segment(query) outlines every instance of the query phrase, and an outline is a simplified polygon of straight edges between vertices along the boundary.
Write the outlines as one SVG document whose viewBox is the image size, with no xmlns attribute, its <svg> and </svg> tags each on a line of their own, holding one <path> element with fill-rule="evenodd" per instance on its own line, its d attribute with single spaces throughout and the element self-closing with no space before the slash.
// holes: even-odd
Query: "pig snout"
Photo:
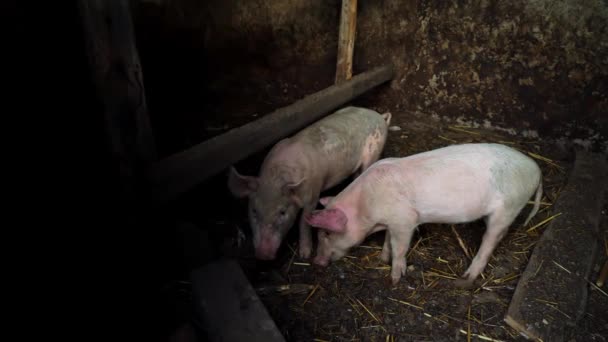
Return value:
<svg viewBox="0 0 608 342">
<path fill-rule="evenodd" d="M 328 266 L 329 262 L 329 257 L 323 256 L 317 256 L 313 259 L 313 263 L 324 267 Z"/>
<path fill-rule="evenodd" d="M 264 260 L 271 260 L 275 259 L 277 251 L 280 245 L 280 238 L 275 235 L 277 234 L 266 234 L 261 237 L 258 244 L 255 247 L 255 255 L 257 259 Z"/>
</svg>

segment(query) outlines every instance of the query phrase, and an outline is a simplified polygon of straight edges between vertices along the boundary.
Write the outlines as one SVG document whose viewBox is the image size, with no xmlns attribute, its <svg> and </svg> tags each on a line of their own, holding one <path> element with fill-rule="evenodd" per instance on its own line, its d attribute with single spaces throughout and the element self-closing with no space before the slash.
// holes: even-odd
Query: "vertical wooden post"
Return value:
<svg viewBox="0 0 608 342">
<path fill-rule="evenodd" d="M 336 74 L 335 83 L 338 84 L 344 81 L 351 79 L 352 75 L 352 69 L 353 53 L 355 41 L 357 10 L 357 0 L 342 0 L 342 6 L 340 20 L 338 48 Z"/>
<path fill-rule="evenodd" d="M 84 32 L 84 37 L 97 95 L 103 107 L 107 135 L 112 155 L 118 165 L 122 183 L 123 199 L 129 201 L 135 199 L 137 191 L 135 187 L 143 169 L 157 158 L 153 135 L 147 109 L 141 65 L 136 47 L 133 26 L 128 1 L 96 0 L 80 0 L 79 6 Z"/>
</svg>

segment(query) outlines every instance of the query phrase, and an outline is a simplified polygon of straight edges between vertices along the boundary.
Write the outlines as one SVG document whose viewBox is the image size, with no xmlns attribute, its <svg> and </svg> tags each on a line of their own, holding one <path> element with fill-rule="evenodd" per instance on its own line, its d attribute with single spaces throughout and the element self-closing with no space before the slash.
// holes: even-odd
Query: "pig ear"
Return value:
<svg viewBox="0 0 608 342">
<path fill-rule="evenodd" d="M 298 191 L 303 184 L 305 180 L 305 178 L 303 178 L 298 181 L 293 182 L 285 184 L 283 190 L 285 195 L 287 195 L 293 203 L 300 207 L 304 206 L 303 205 L 303 202 L 299 195 L 298 196 L 299 191 Z"/>
<path fill-rule="evenodd" d="M 382 116 L 384 120 L 385 121 L 387 126 L 390 125 L 391 120 L 392 116 L 393 115 L 389 112 L 385 112 L 387 113 L 382 114 Z"/>
<path fill-rule="evenodd" d="M 319 203 L 325 207 L 326 207 L 333 197 L 334 196 L 326 196 L 328 197 L 323 197 L 319 199 Z"/>
<path fill-rule="evenodd" d="M 249 176 L 244 176 L 239 174 L 234 167 L 231 166 L 229 171 L 228 180 L 228 187 L 230 191 L 235 197 L 242 198 L 250 195 L 257 190 L 259 183 L 258 178 Z"/>
<path fill-rule="evenodd" d="M 333 232 L 338 233 L 342 233 L 346 231 L 346 225 L 348 220 L 346 216 L 342 210 L 335 208 L 337 209 L 332 209 L 316 210 L 309 214 L 305 216 L 306 222 L 312 226 L 317 228 L 321 228 Z"/>
</svg>

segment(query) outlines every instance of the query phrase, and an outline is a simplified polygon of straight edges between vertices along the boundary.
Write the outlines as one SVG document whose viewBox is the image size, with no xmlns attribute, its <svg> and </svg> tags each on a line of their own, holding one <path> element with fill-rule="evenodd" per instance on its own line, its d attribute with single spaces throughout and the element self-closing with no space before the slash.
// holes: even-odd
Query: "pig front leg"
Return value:
<svg viewBox="0 0 608 342">
<path fill-rule="evenodd" d="M 390 244 L 392 261 L 391 276 L 393 285 L 397 284 L 402 276 L 406 274 L 406 261 L 405 256 L 408 249 L 415 229 L 415 225 L 405 225 L 396 226 L 389 226 L 390 232 Z M 385 244 L 386 246 L 386 239 Z"/>
<path fill-rule="evenodd" d="M 316 203 L 318 200 L 318 196 L 315 200 L 308 203 L 303 206 L 302 214 L 300 219 L 299 226 L 299 258 L 306 259 L 310 258 L 312 250 L 312 237 L 311 226 L 304 220 L 305 216 L 311 213 L 316 207 Z"/>
</svg>

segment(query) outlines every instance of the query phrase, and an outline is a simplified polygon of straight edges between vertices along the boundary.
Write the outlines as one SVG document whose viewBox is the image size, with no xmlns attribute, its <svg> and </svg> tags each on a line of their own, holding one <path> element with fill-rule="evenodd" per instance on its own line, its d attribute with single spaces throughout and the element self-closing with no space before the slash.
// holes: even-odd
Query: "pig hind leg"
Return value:
<svg viewBox="0 0 608 342">
<path fill-rule="evenodd" d="M 360 165 L 359 169 L 354 173 L 355 177 L 358 177 L 360 175 L 368 168 L 379 159 L 382 153 L 382 149 L 384 142 L 383 140 L 381 141 L 371 141 L 365 144 L 361 158 Z"/>
<path fill-rule="evenodd" d="M 479 249 L 472 261 L 471 264 L 462 277 L 463 279 L 456 280 L 456 285 L 459 287 L 468 288 L 472 287 L 475 280 L 486 267 L 490 257 L 496 247 L 505 236 L 509 227 L 517 215 L 517 211 L 507 210 L 501 208 L 490 214 L 486 219 L 486 229 Z"/>
<path fill-rule="evenodd" d="M 380 257 L 383 262 L 388 263 L 390 259 L 390 233 L 387 229 L 385 232 L 385 239 L 384 243 Z"/>
</svg>

